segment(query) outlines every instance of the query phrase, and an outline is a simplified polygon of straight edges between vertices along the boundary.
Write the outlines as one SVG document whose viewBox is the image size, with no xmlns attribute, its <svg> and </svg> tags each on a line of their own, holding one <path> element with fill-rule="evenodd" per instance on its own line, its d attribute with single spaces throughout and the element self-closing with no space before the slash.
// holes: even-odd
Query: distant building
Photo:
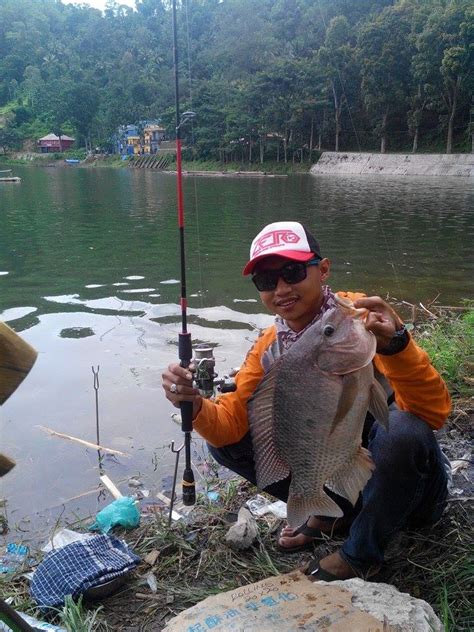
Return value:
<svg viewBox="0 0 474 632">
<path fill-rule="evenodd" d="M 128 135 L 126 138 L 126 155 L 138 155 L 142 153 L 141 144 L 141 140 L 140 136 L 136 135 Z"/>
<path fill-rule="evenodd" d="M 75 139 L 65 135 L 58 136 L 52 133 L 51 133 L 38 140 L 38 145 L 40 149 L 41 153 L 54 153 L 68 150 L 72 146 L 75 141 Z"/>
<path fill-rule="evenodd" d="M 122 155 L 133 155 L 140 152 L 140 137 L 138 127 L 134 125 L 122 125 L 117 130 L 117 132 L 114 137 L 114 144 L 116 152 Z"/>
<path fill-rule="evenodd" d="M 160 143 L 164 140 L 165 134 L 165 129 L 159 125 L 150 123 L 150 124 L 145 125 L 143 132 L 144 140 L 143 150 L 145 154 L 156 154 L 160 147 Z"/>
<path fill-rule="evenodd" d="M 115 151 L 123 156 L 130 155 L 156 154 L 160 150 L 160 145 L 165 137 L 165 128 L 161 127 L 158 121 L 141 121 L 136 125 L 123 125 L 118 128 L 113 140 Z"/>
</svg>

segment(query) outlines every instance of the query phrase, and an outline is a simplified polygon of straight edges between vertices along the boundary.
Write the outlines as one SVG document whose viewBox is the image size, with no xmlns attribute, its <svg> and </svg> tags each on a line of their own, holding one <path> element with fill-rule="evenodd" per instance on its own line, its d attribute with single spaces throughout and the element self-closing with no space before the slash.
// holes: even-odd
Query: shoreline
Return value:
<svg viewBox="0 0 474 632">
<path fill-rule="evenodd" d="M 182 176 L 211 177 L 259 177 L 282 178 L 286 178 L 290 174 L 281 174 L 262 171 L 200 171 L 186 170 L 182 172 Z M 177 171 L 167 170 L 163 170 L 162 173 L 168 173 L 166 174 L 176 175 Z"/>
<path fill-rule="evenodd" d="M 183 176 L 233 178 L 246 177 L 263 178 L 273 178 L 304 174 L 340 176 L 378 176 L 458 177 L 469 178 L 474 177 L 474 153 L 456 154 L 441 154 L 437 153 L 415 154 L 401 153 L 341 152 L 324 151 L 316 162 L 311 163 L 275 162 L 252 164 L 232 163 L 222 164 L 216 161 L 183 162 Z M 66 164 L 66 156 L 55 159 L 43 154 L 25 154 L 19 152 L 11 156 L 0 156 L 0 163 L 9 166 L 29 166 L 47 168 L 109 168 L 154 170 L 161 173 L 176 174 L 176 170 L 172 168 L 156 169 L 155 163 L 137 166 L 127 160 L 121 160 L 117 155 L 88 157 L 75 164 Z"/>
<path fill-rule="evenodd" d="M 434 177 L 434 176 L 474 177 L 474 153 L 464 154 L 386 154 L 355 152 L 333 152 L 327 151 L 322 153 L 318 162 L 311 167 L 310 171 L 311 175 L 341 175 L 346 176 L 361 175 L 420 176 Z"/>
</svg>

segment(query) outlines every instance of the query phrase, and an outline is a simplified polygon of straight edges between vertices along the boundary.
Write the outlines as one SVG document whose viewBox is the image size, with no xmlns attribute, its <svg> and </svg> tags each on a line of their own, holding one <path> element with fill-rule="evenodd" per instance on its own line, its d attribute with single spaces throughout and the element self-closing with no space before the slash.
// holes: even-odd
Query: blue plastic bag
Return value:
<svg viewBox="0 0 474 632">
<path fill-rule="evenodd" d="M 29 553 L 29 548 L 25 545 L 13 543 L 8 543 L 4 554 L 0 556 L 0 572 L 1 574 L 13 572 L 22 566 L 27 560 Z"/>
<path fill-rule="evenodd" d="M 136 502 L 132 497 L 125 496 L 117 499 L 102 509 L 96 516 L 96 521 L 88 529 L 106 534 L 115 526 L 119 526 L 129 529 L 137 527 L 140 521 L 140 514 Z"/>
</svg>

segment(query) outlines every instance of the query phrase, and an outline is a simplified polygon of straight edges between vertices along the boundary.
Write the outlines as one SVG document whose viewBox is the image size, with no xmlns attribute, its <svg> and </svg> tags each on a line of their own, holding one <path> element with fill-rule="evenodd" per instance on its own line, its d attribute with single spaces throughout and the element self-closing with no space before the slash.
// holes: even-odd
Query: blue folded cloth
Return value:
<svg viewBox="0 0 474 632">
<path fill-rule="evenodd" d="M 124 542 L 108 535 L 95 535 L 86 540 L 74 542 L 49 553 L 39 565 L 33 576 L 30 589 L 32 596 L 43 611 L 63 606 L 66 595 L 71 595 L 75 599 L 88 589 L 105 583 L 117 577 L 123 576 L 129 572 L 140 562 L 140 558 L 131 551 Z"/>
</svg>

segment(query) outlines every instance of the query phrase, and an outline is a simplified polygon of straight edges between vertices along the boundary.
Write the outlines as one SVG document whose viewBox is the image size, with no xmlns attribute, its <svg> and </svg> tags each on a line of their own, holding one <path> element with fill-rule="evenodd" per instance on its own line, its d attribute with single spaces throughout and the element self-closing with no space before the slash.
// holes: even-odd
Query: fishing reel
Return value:
<svg viewBox="0 0 474 632">
<path fill-rule="evenodd" d="M 194 350 L 194 356 L 192 362 L 195 367 L 194 379 L 193 382 L 195 387 L 199 390 L 202 397 L 209 399 L 215 395 L 216 390 L 221 393 L 232 392 L 236 390 L 236 386 L 231 376 L 225 376 L 217 380 L 218 375 L 215 371 L 215 359 L 213 355 L 213 349 L 210 345 L 198 345 Z"/>
</svg>

